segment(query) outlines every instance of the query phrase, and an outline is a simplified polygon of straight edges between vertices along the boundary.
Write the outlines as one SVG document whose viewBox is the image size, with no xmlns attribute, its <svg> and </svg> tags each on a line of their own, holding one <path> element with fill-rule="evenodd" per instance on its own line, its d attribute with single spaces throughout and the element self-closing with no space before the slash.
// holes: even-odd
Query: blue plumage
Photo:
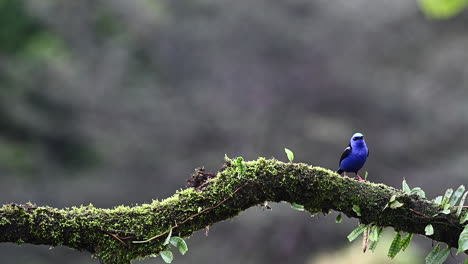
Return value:
<svg viewBox="0 0 468 264">
<path fill-rule="evenodd" d="M 369 154 L 369 151 L 366 144 L 364 139 L 364 135 L 360 133 L 356 133 L 351 137 L 349 146 L 346 148 L 341 157 L 339 165 L 340 166 L 336 173 L 340 174 L 344 172 L 344 176 L 347 176 L 346 173 L 351 172 L 355 173 L 359 180 L 363 181 L 363 179 L 358 175 L 358 171 L 362 168 L 366 161 Z"/>
</svg>

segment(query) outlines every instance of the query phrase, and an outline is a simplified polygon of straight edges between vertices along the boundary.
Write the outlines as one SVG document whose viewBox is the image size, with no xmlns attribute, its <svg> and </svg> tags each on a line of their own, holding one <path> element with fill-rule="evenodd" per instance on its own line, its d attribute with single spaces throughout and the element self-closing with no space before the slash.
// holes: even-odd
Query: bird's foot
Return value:
<svg viewBox="0 0 468 264">
<path fill-rule="evenodd" d="M 361 176 L 356 173 L 357 178 L 358 176 L 359 181 L 365 181 Z"/>
</svg>

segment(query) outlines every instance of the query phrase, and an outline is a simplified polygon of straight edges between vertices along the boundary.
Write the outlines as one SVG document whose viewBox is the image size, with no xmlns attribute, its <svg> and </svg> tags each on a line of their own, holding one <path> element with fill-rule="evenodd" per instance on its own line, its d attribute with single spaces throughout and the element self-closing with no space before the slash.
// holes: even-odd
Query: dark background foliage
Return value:
<svg viewBox="0 0 468 264">
<path fill-rule="evenodd" d="M 224 154 L 252 159 L 261 156 L 286 160 L 284 146 L 293 150 L 298 161 L 335 169 L 340 155 L 352 134 L 358 131 L 365 134 L 372 153 L 366 167 L 370 180 L 400 187 L 403 176 L 413 186 L 421 186 L 431 198 L 466 182 L 468 111 L 467 21 L 465 13 L 450 20 L 429 20 L 421 13 L 415 1 L 310 1 L 298 0 L 276 1 L 256 0 L 246 1 L 110 1 L 0 0 L 0 170 L 1 174 L 0 197 L 2 203 L 31 201 L 56 207 L 64 207 L 92 203 L 100 207 L 141 203 L 164 198 L 183 186 L 195 167 L 204 166 L 210 171 L 216 171 L 222 165 Z M 346 235 L 355 225 L 353 220 L 336 226 L 332 216 L 310 216 L 292 210 L 286 205 L 273 205 L 272 211 L 254 207 L 235 219 L 213 226 L 207 238 L 201 232 L 188 241 L 191 250 L 185 257 L 176 256 L 177 263 L 305 263 L 321 251 L 347 246 Z M 0 248 L 3 263 L 97 263 L 87 254 L 60 248 L 49 251 L 47 247 L 4 244 Z M 425 253 L 430 251 L 430 241 L 424 240 L 420 245 Z M 140 263 L 161 263 L 153 259 Z"/>
</svg>

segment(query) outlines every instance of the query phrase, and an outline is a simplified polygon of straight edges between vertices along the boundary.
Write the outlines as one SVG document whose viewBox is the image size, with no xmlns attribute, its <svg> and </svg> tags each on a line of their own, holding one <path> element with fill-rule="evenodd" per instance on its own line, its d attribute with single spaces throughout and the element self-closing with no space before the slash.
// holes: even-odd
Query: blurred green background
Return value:
<svg viewBox="0 0 468 264">
<path fill-rule="evenodd" d="M 203 166 L 214 172 L 222 165 L 224 154 L 252 159 L 262 156 L 285 160 L 284 146 L 293 150 L 298 161 L 335 169 L 342 151 L 353 132 L 365 133 L 372 154 L 365 167 L 371 180 L 400 188 L 404 176 L 412 187 L 421 186 L 431 199 L 448 188 L 467 183 L 468 133 L 468 15 L 461 10 L 466 0 L 459 0 L 455 9 L 437 9 L 441 1 L 293 0 L 209 1 L 90 0 L 74 1 L 40 0 L 0 0 L 0 203 L 33 201 L 38 204 L 60 207 L 92 203 L 98 207 L 143 203 L 167 197 L 183 186 L 195 167 Z M 184 256 L 176 255 L 174 263 L 296 263 L 321 264 L 353 259 L 352 263 L 390 263 L 389 259 L 370 253 L 362 256 L 359 246 L 350 251 L 346 236 L 358 223 L 347 218 L 340 226 L 334 223 L 335 215 L 310 217 L 283 204 L 273 204 L 271 211 L 253 207 L 235 219 L 214 225 L 207 238 L 201 231 L 188 240 L 190 251 Z M 98 263 L 89 254 L 58 247 L 0 244 L 1 263 Z M 408 255 L 394 263 L 422 263 L 431 246 L 430 239 L 416 239 Z M 136 263 L 162 263 L 162 259 L 149 259 Z M 461 258 L 449 257 L 448 263 L 459 263 Z M 452 19 L 432 20 L 460 14 Z"/>
</svg>

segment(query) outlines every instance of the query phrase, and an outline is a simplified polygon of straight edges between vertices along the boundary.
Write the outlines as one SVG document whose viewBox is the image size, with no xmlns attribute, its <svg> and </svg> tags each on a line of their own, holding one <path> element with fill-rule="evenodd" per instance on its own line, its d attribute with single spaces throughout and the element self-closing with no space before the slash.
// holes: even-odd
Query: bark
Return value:
<svg viewBox="0 0 468 264">
<path fill-rule="evenodd" d="M 223 220 L 231 218 L 250 207 L 261 204 L 266 201 L 278 202 L 283 201 L 304 205 L 305 209 L 312 214 L 327 213 L 333 210 L 354 218 L 359 218 L 361 223 L 366 224 L 372 223 L 382 227 L 390 226 L 399 231 L 424 235 L 424 229 L 427 224 L 432 224 L 435 232 L 428 238 L 445 243 L 455 249 L 458 245 L 458 238 L 464 227 L 455 214 L 456 208 L 451 208 L 451 214 L 438 214 L 441 210 L 437 204 L 415 195 L 408 195 L 401 191 L 385 185 L 368 182 L 360 182 L 351 178 L 344 178 L 329 170 L 300 163 L 286 163 L 271 159 L 260 158 L 254 161 L 244 162 L 227 159 L 223 167 L 217 174 L 205 173 L 202 169 L 198 169 L 189 182 L 191 186 L 164 200 L 136 206 L 120 206 L 110 209 L 96 208 L 92 205 L 60 209 L 30 204 L 8 204 L 0 208 L 0 242 L 9 242 L 39 244 L 54 246 L 64 245 L 74 249 L 91 252 L 104 263 L 130 263 L 132 259 L 148 257 L 168 248 L 163 243 L 171 227 L 175 236 L 188 237 L 194 232 L 205 228 Z M 395 209 L 385 208 L 393 194 L 403 206 Z M 361 216 L 357 215 L 352 209 L 354 205 L 360 206 Z"/>
</svg>

